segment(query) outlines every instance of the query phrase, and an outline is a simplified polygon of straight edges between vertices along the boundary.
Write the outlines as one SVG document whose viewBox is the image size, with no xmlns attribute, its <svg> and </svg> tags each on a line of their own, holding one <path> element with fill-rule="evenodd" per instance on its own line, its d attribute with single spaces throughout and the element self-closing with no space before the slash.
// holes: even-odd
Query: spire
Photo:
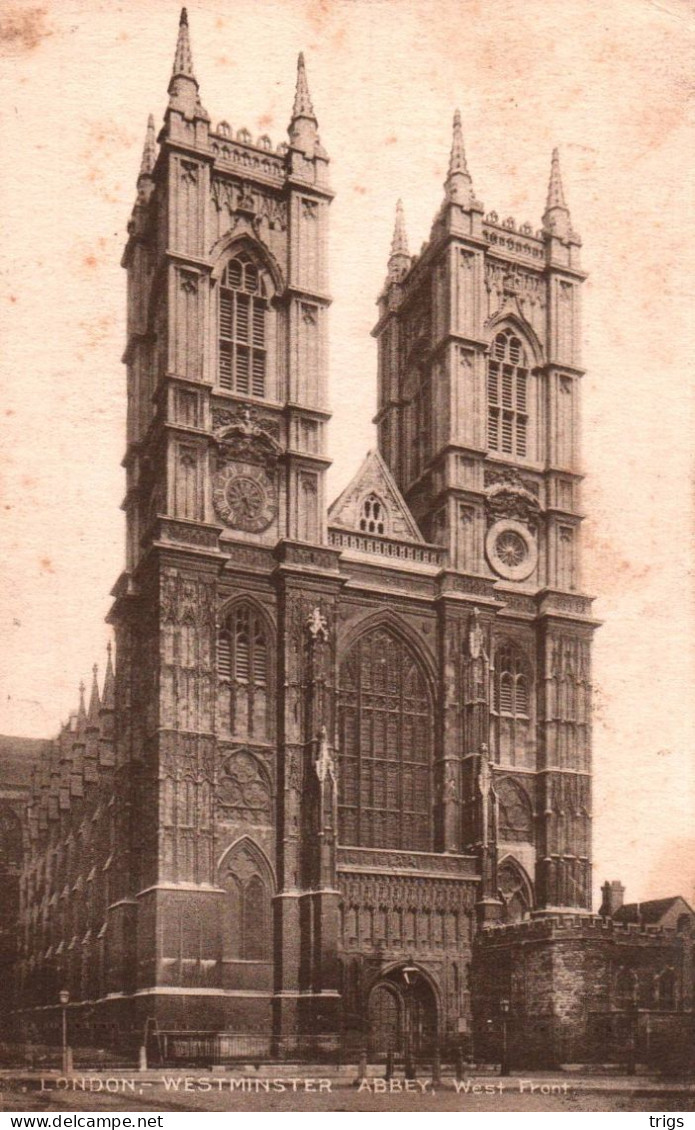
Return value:
<svg viewBox="0 0 695 1130">
<path fill-rule="evenodd" d="M 392 257 L 398 255 L 409 255 L 404 213 L 403 202 L 399 199 L 396 206 L 396 215 L 390 255 Z"/>
<path fill-rule="evenodd" d="M 113 710 L 115 703 L 115 679 L 112 658 L 112 646 L 110 642 L 107 645 L 107 663 L 103 691 L 101 706 L 102 710 Z"/>
<path fill-rule="evenodd" d="M 450 156 L 448 175 L 449 178 L 458 173 L 462 174 L 470 180 L 470 176 L 467 165 L 464 144 L 460 110 L 457 109 L 454 113 L 452 146 Z"/>
<path fill-rule="evenodd" d="M 389 281 L 398 281 L 410 267 L 410 259 L 402 199 L 398 199 L 396 207 L 396 214 L 393 235 L 388 263 L 388 271 Z"/>
<path fill-rule="evenodd" d="M 149 114 L 139 176 L 151 176 L 156 160 L 156 148 L 155 125 L 154 118 L 152 114 Z"/>
<path fill-rule="evenodd" d="M 189 31 L 187 10 L 184 6 L 181 10 L 178 35 L 172 73 L 172 79 L 182 75 L 195 81 Z"/>
<path fill-rule="evenodd" d="M 169 108 L 180 112 L 186 120 L 190 121 L 196 118 L 209 119 L 201 104 L 198 91 L 198 83 L 194 72 L 189 32 L 187 11 L 184 7 L 181 11 L 178 35 L 171 78 L 168 86 L 169 100 Z"/>
<path fill-rule="evenodd" d="M 460 110 L 456 109 L 454 116 L 452 144 L 447 177 L 445 183 L 446 196 L 448 201 L 466 206 L 473 202 L 473 186 L 466 160 Z"/>
<path fill-rule="evenodd" d="M 316 155 L 319 142 L 317 131 L 317 121 L 309 92 L 303 53 L 298 55 L 296 88 L 291 120 L 288 131 L 292 148 L 302 151 L 308 158 Z"/>
<path fill-rule="evenodd" d="M 554 148 L 552 153 L 550 178 L 549 182 L 546 207 L 546 211 L 556 208 L 561 208 L 566 209 L 566 205 L 562 183 L 558 148 Z"/>
<path fill-rule="evenodd" d="M 556 147 L 552 152 L 551 168 L 545 212 L 542 219 L 544 231 L 561 239 L 567 239 L 571 233 L 570 217 L 569 210 L 566 204 L 563 188 L 560 167 L 559 152 Z"/>
<path fill-rule="evenodd" d="M 100 700 L 97 677 L 98 673 L 98 669 L 97 664 L 94 664 L 92 669 L 93 675 L 89 706 L 87 720 L 90 725 L 94 726 L 98 726 L 98 718 L 100 706 Z"/>
<path fill-rule="evenodd" d="M 313 108 L 309 91 L 305 65 L 304 55 L 301 51 L 298 56 L 296 89 L 292 115 L 292 123 L 298 118 L 306 118 L 312 120 L 317 123 Z"/>
</svg>

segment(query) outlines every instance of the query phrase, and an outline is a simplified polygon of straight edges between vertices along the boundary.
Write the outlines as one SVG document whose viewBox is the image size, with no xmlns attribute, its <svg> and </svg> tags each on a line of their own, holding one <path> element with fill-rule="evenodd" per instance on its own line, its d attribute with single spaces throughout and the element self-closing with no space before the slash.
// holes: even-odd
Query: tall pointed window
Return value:
<svg viewBox="0 0 695 1130">
<path fill-rule="evenodd" d="M 260 613 L 247 603 L 235 606 L 219 633 L 217 647 L 217 665 L 221 694 L 229 705 L 228 721 L 230 733 L 235 737 L 265 740 L 269 734 L 269 712 L 271 703 L 268 691 L 269 676 L 268 643 L 265 625 Z"/>
<path fill-rule="evenodd" d="M 340 717 L 339 834 L 342 844 L 429 852 L 432 847 L 432 748 L 434 723 L 430 693 L 422 667 L 408 647 L 392 632 L 380 627 L 362 636 L 350 649 L 340 668 Z"/>
<path fill-rule="evenodd" d="M 529 443 L 529 375 L 526 353 L 521 341 L 511 330 L 504 330 L 496 336 L 492 344 L 488 361 L 488 446 L 490 450 L 522 458 L 527 458 Z"/>
<path fill-rule="evenodd" d="M 264 294 L 261 273 L 250 257 L 242 253 L 227 264 L 221 281 L 219 301 L 219 384 L 225 390 L 262 398 L 266 394 L 267 342 L 267 318 L 268 302 Z"/>
</svg>

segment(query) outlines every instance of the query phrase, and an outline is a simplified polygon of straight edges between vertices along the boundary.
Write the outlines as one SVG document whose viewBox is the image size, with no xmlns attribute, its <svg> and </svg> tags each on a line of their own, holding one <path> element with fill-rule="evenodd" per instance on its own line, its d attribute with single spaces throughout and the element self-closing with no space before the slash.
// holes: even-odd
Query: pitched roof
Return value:
<svg viewBox="0 0 695 1130">
<path fill-rule="evenodd" d="M 676 902 L 681 901 L 694 913 L 682 896 L 673 896 L 665 898 L 638 903 L 626 904 L 619 908 L 613 916 L 615 921 L 625 923 L 640 923 L 644 925 L 657 925 L 662 918 L 673 906 Z"/>
<path fill-rule="evenodd" d="M 412 542 L 424 543 L 424 539 L 390 471 L 378 450 L 374 449 L 368 453 L 358 471 L 349 484 L 329 508 L 328 515 L 329 525 L 359 532 L 364 532 Z M 370 495 L 374 495 L 384 509 L 381 528 L 366 528 L 361 524 L 364 520 L 362 505 Z"/>
</svg>

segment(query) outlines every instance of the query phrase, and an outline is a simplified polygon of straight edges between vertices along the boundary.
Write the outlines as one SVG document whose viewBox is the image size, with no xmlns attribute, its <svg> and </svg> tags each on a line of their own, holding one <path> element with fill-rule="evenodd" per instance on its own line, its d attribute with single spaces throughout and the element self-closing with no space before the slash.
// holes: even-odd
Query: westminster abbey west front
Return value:
<svg viewBox="0 0 695 1130">
<path fill-rule="evenodd" d="M 26 1025 L 54 1013 L 58 989 L 69 989 L 73 1042 L 142 1044 L 144 1032 L 225 1034 L 247 1053 L 286 1053 L 308 1041 L 356 1041 L 371 1052 L 424 1055 L 470 1038 L 477 1004 L 486 1013 L 487 936 L 508 940 L 513 930 L 576 928 L 591 907 L 590 600 L 581 593 L 579 238 L 572 228 L 555 153 L 541 230 L 487 213 L 475 194 L 457 113 L 443 197 L 423 251 L 410 255 L 400 205 L 378 311 L 378 443 L 338 499 L 326 510 L 329 167 L 300 56 L 288 145 L 212 122 L 201 102 L 183 10 L 163 126 L 157 138 L 150 118 L 123 263 L 128 274 L 126 567 L 114 590 L 115 666 L 61 732 L 34 780 L 22 891 L 21 1004 Z M 513 967 L 509 993 L 521 991 Z"/>
</svg>

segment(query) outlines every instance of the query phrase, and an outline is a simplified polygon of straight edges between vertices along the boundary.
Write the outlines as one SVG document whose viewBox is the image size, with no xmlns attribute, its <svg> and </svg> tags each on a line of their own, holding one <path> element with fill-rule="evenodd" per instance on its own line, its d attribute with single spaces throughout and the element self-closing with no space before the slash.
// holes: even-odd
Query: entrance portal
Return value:
<svg viewBox="0 0 695 1130">
<path fill-rule="evenodd" d="M 377 981 L 370 991 L 368 1005 L 369 1029 L 369 1051 L 371 1058 L 378 1060 L 383 1059 L 391 1052 L 396 1059 L 417 1059 L 430 1056 L 436 1044 L 437 1036 L 437 1005 L 433 988 L 422 972 L 416 966 L 399 966 Z"/>
</svg>

